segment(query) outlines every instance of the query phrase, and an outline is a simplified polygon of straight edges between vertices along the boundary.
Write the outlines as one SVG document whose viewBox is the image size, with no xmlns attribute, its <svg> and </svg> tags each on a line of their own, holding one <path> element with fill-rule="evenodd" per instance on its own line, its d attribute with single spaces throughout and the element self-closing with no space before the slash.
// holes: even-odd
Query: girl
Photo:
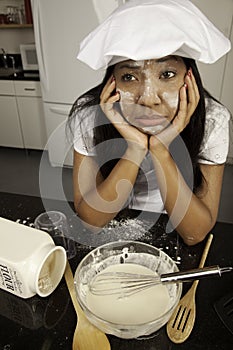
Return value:
<svg viewBox="0 0 233 350">
<path fill-rule="evenodd" d="M 74 201 L 76 210 L 80 218 L 92 227 L 103 227 L 125 207 L 157 213 L 167 213 L 173 226 L 187 245 L 193 245 L 203 240 L 216 222 L 219 204 L 223 174 L 228 148 L 228 130 L 229 112 L 204 90 L 194 58 L 194 34 L 188 33 L 186 42 L 179 45 L 179 49 L 174 51 L 173 46 L 168 43 L 165 56 L 158 52 L 159 42 L 149 55 L 143 47 L 145 40 L 148 48 L 149 39 L 142 35 L 142 51 L 139 58 L 129 52 L 134 43 L 128 41 L 129 49 L 119 42 L 121 56 L 113 54 L 109 59 L 107 71 L 102 83 L 86 93 L 75 102 L 70 115 L 70 121 L 75 119 L 74 164 Z M 140 42 L 141 23 L 137 23 L 136 10 L 142 14 L 142 6 L 150 16 L 155 9 L 154 15 L 160 18 L 165 10 L 168 26 L 179 20 L 180 12 L 192 13 L 192 18 L 200 19 L 200 12 L 187 0 L 177 0 L 175 10 L 173 0 L 162 1 L 167 4 L 167 9 L 160 8 L 160 0 L 140 1 L 134 0 L 123 6 L 111 16 L 111 25 L 107 33 L 110 43 L 118 42 L 114 31 L 118 22 L 117 33 L 121 38 L 126 28 L 122 27 L 122 20 L 133 17 L 134 26 L 127 28 Z M 85 61 L 85 52 L 95 39 L 101 42 L 99 33 L 106 33 L 106 20 L 94 34 L 81 52 L 81 59 Z M 151 24 L 147 16 L 147 26 L 154 26 L 151 36 L 158 32 L 157 24 L 161 28 L 153 15 Z M 230 48 L 227 39 L 220 37 L 225 42 L 224 53 Z M 172 28 L 174 39 L 179 40 L 179 34 Z M 169 18 L 169 10 L 173 11 L 172 22 Z M 102 52 L 99 56 L 106 58 L 108 53 Z M 190 47 L 189 53 L 186 46 Z M 185 56 L 183 52 L 185 46 Z"/>
</svg>

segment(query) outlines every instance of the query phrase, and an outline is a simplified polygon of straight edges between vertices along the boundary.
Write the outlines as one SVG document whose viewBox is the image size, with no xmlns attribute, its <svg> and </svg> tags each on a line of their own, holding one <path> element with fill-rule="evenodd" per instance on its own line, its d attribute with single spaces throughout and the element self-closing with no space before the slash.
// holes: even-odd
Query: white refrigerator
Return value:
<svg viewBox="0 0 233 350">
<path fill-rule="evenodd" d="M 94 71 L 76 59 L 81 40 L 91 31 L 124 0 L 117 0 L 31 0 L 34 27 L 35 41 L 38 59 L 43 102 L 44 106 L 46 130 L 48 139 L 47 148 L 51 165 L 56 166 L 72 166 L 72 150 L 66 139 L 65 130 L 65 125 L 68 115 L 73 103 L 79 95 L 88 90 L 100 82 L 103 76 L 104 72 L 100 71 Z"/>
</svg>

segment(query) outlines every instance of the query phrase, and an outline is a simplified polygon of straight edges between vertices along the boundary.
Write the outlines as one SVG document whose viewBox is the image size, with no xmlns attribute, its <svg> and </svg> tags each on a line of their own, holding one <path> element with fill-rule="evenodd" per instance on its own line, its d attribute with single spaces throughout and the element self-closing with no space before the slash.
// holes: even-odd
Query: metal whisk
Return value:
<svg viewBox="0 0 233 350">
<path fill-rule="evenodd" d="M 149 288 L 158 284 L 186 282 L 196 280 L 207 277 L 220 276 L 224 273 L 232 271 L 233 267 L 225 267 L 221 268 L 218 265 L 214 266 L 194 269 L 190 270 L 158 275 L 150 274 L 141 274 L 126 272 L 104 272 L 97 274 L 91 282 L 89 286 L 90 291 L 95 295 L 112 295 L 117 294 L 124 297 L 129 296 Z"/>
</svg>

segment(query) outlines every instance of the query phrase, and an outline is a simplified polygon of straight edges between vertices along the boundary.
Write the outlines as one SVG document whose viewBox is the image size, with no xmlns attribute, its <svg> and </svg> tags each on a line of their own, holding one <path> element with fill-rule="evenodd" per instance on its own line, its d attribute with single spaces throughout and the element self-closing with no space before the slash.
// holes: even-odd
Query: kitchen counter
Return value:
<svg viewBox="0 0 233 350">
<path fill-rule="evenodd" d="M 48 298 L 41 298 L 37 296 L 25 300 L 0 290 L 0 349 L 40 350 L 48 349 L 53 350 L 71 350 L 73 333 L 76 325 L 76 316 L 63 278 L 57 289 Z M 229 273 L 219 278 L 201 280 L 198 287 L 196 297 L 196 320 L 193 331 L 187 341 L 182 344 L 173 344 L 167 336 L 165 327 L 149 337 L 141 339 L 124 340 L 108 335 L 112 350 L 193 350 L 197 349 L 214 350 L 233 350 L 233 335 L 220 319 L 215 310 L 214 305 L 221 297 L 231 293 L 232 298 L 233 273 Z M 73 211 L 73 203 L 53 200 L 43 200 L 37 197 L 5 193 L 0 193 L 0 215 L 5 218 L 23 223 L 28 225 L 32 224 L 37 215 L 46 210 L 58 210 L 64 212 L 67 216 L 72 234 L 76 241 L 77 255 L 70 262 L 73 272 L 82 258 L 97 244 L 97 235 L 89 234 L 82 225 Z M 147 234 L 141 236 L 140 240 L 160 247 L 177 261 L 180 269 L 191 268 L 198 266 L 205 242 L 199 244 L 194 247 L 187 247 L 175 232 L 164 234 L 164 228 L 167 220 L 166 216 L 162 215 L 154 226 L 155 218 L 150 212 L 144 214 L 134 211 L 124 211 L 117 219 L 122 222 L 130 217 L 150 224 Z M 205 265 L 233 266 L 233 225 L 218 222 L 212 230 L 214 237 L 212 245 Z M 184 292 L 189 288 L 190 284 L 185 284 Z M 83 244 L 86 236 L 88 241 L 87 245 Z M 105 237 L 109 240 L 108 231 Z"/>
<path fill-rule="evenodd" d="M 15 69 L 15 70 L 12 68 L 0 68 L 0 80 L 27 80 L 38 81 L 40 80 L 39 71 L 24 71 L 21 69 Z"/>
<path fill-rule="evenodd" d="M 26 80 L 39 81 L 40 79 L 39 74 L 39 70 L 26 70 L 28 71 L 23 70 L 22 62 L 20 54 L 7 54 L 7 61 L 3 58 L 3 54 L 0 54 L 0 80 Z"/>
</svg>

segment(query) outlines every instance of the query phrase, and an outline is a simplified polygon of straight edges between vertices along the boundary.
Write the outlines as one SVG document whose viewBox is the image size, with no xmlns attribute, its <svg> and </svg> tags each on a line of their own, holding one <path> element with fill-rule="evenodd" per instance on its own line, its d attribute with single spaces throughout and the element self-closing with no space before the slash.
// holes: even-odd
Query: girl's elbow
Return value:
<svg viewBox="0 0 233 350">
<path fill-rule="evenodd" d="M 217 215 L 212 215 L 209 211 L 207 215 L 201 219 L 196 221 L 189 225 L 188 229 L 181 226 L 177 228 L 177 232 L 179 233 L 186 245 L 191 246 L 193 246 L 197 244 L 202 242 L 213 228 L 217 220 Z"/>
<path fill-rule="evenodd" d="M 106 224 L 106 222 L 97 217 L 96 214 L 91 211 L 88 210 L 83 208 L 82 206 L 82 202 L 80 201 L 78 202 L 74 202 L 74 206 L 76 213 L 78 216 L 84 228 L 93 233 L 99 233 L 103 228 Z"/>
<path fill-rule="evenodd" d="M 182 236 L 182 238 L 184 242 L 187 246 L 194 246 L 201 242 L 205 239 L 206 236 L 198 236 L 200 235 L 196 236 L 195 235 L 193 236 Z"/>
<path fill-rule="evenodd" d="M 215 223 L 215 222 L 213 223 L 207 227 L 202 227 L 204 228 L 199 227 L 199 229 L 191 232 L 189 233 L 182 233 L 180 234 L 183 240 L 186 245 L 191 246 L 197 245 L 197 244 L 202 242 L 210 232 L 213 227 Z"/>
</svg>

